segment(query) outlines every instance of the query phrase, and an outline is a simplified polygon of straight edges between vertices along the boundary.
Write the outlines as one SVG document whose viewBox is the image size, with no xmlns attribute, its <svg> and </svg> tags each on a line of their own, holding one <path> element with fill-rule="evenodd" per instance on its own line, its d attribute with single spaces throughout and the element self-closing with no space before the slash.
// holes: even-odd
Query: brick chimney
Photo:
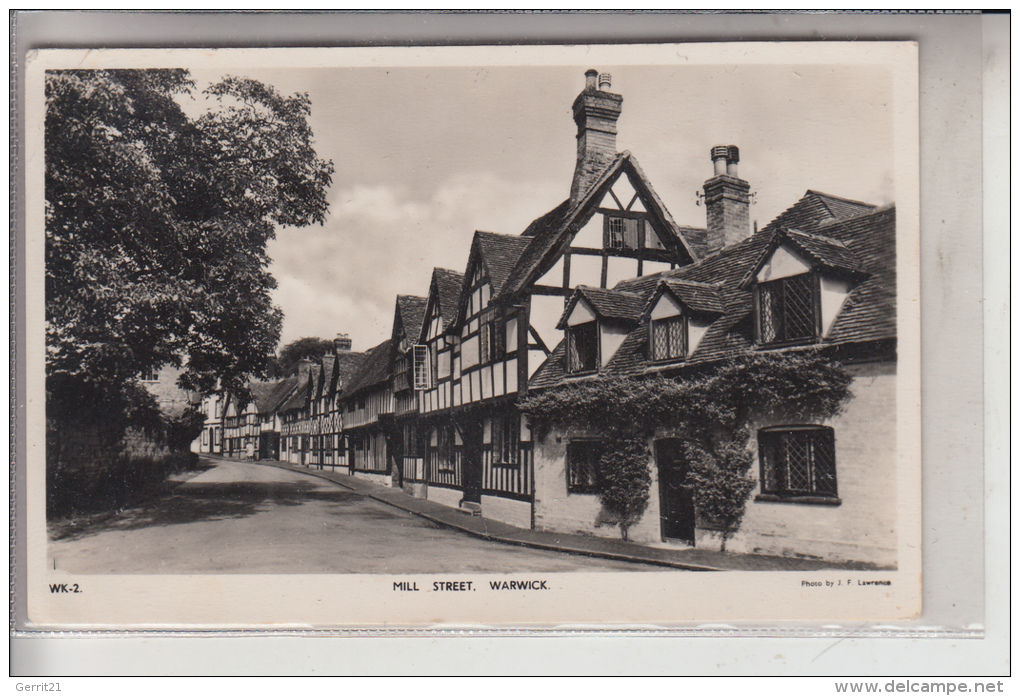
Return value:
<svg viewBox="0 0 1020 696">
<path fill-rule="evenodd" d="M 577 158 L 570 196 L 571 203 L 576 203 L 587 191 L 601 173 L 616 155 L 617 120 L 621 114 L 622 96 L 610 93 L 611 77 L 608 73 L 599 74 L 597 70 L 591 69 L 585 73 L 586 86 L 573 103 L 573 116 L 578 128 L 577 135 Z"/>
<path fill-rule="evenodd" d="M 306 358 L 298 360 L 298 373 L 299 381 L 303 382 L 307 380 L 310 374 L 311 368 L 313 361 Z"/>
<path fill-rule="evenodd" d="M 704 183 L 704 197 L 707 214 L 707 241 L 708 251 L 712 253 L 747 238 L 750 233 L 750 218 L 749 214 L 750 194 L 750 186 L 748 182 L 739 178 L 737 168 L 739 160 L 739 150 L 735 145 L 712 147 L 711 156 L 714 167 L 714 176 Z"/>
<path fill-rule="evenodd" d="M 352 345 L 352 341 L 346 333 L 338 333 L 333 341 L 335 354 L 347 353 L 351 351 Z"/>
</svg>

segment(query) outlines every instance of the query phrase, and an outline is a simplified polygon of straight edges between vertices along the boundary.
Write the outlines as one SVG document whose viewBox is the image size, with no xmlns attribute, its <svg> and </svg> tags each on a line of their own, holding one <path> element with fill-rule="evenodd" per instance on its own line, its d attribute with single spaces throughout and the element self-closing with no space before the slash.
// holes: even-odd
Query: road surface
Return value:
<svg viewBox="0 0 1020 696">
<path fill-rule="evenodd" d="M 203 459 L 210 468 L 176 488 L 171 495 L 117 513 L 51 528 L 50 561 L 56 568 L 79 574 L 284 573 L 365 573 L 370 574 L 655 571 L 656 567 L 520 547 L 486 541 L 440 526 L 317 477 L 253 463 Z"/>
</svg>

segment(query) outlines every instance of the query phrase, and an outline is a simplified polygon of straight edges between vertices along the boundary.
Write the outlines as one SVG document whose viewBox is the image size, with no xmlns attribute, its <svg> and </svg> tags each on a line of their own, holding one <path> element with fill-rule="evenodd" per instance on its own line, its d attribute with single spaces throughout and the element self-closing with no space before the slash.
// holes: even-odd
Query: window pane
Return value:
<svg viewBox="0 0 1020 696">
<path fill-rule="evenodd" d="M 784 310 L 786 340 L 811 337 L 815 335 L 815 315 L 813 291 L 813 277 L 808 274 L 785 279 Z"/>
<path fill-rule="evenodd" d="M 811 273 L 758 284 L 760 339 L 764 343 L 791 341 L 816 337 L 817 330 L 816 313 L 814 291 L 817 280 Z"/>
<path fill-rule="evenodd" d="M 837 495 L 833 429 L 825 427 L 804 427 L 790 430 L 759 431 L 759 449 L 763 492 L 779 495 L 818 495 L 833 496 Z"/>
</svg>

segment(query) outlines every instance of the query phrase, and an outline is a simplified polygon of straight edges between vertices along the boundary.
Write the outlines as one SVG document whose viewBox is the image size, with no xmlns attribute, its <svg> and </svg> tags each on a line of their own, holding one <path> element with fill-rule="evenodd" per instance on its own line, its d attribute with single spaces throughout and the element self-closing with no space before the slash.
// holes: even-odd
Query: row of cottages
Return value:
<svg viewBox="0 0 1020 696">
<path fill-rule="evenodd" d="M 247 384 L 247 393 L 243 397 L 229 392 L 217 392 L 206 397 L 201 406 L 206 420 L 202 435 L 194 447 L 197 452 L 219 454 L 232 458 L 260 460 L 279 460 L 310 466 L 346 466 L 346 450 L 343 438 L 340 394 L 365 356 L 351 351 L 351 339 L 342 333 L 334 341 L 334 353 L 323 356 L 318 364 L 308 360 L 299 361 L 297 375 L 270 381 L 252 381 Z"/>
<path fill-rule="evenodd" d="M 525 395 L 607 376 L 678 376 L 755 353 L 820 349 L 852 370 L 854 399 L 840 416 L 820 423 L 756 422 L 756 489 L 748 500 L 741 530 L 726 544 L 730 550 L 895 564 L 895 210 L 811 191 L 770 224 L 751 234 L 749 184 L 738 175 L 739 151 L 732 145 L 711 148 L 713 175 L 703 184 L 706 227 L 683 227 L 674 221 L 630 152 L 616 152 L 616 133 L 623 97 L 610 92 L 609 76 L 588 71 L 585 88 L 572 104 L 577 131 L 577 160 L 569 198 L 516 235 L 475 232 L 464 274 L 436 268 L 427 297 L 398 297 L 392 338 L 371 351 L 343 397 L 351 472 L 404 488 L 409 493 L 520 527 L 618 537 L 619 529 L 600 524 L 600 505 L 593 489 L 600 433 L 597 427 L 569 431 L 534 429 L 517 405 Z M 697 515 L 678 433 L 660 432 L 648 442 L 652 480 L 649 507 L 628 535 L 634 542 L 719 546 L 716 532 Z"/>
</svg>

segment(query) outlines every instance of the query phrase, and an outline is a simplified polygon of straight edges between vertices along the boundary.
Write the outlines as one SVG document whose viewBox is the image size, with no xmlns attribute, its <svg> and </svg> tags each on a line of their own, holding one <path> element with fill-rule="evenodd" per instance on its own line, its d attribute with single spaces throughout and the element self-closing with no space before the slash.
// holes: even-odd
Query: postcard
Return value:
<svg viewBox="0 0 1020 696">
<path fill-rule="evenodd" d="M 395 48 L 39 51 L 26 64 L 27 274 L 27 605 L 30 630 L 667 629 L 702 626 L 847 625 L 918 617 L 921 607 L 918 68 L 916 43 L 890 41 Z"/>
</svg>

